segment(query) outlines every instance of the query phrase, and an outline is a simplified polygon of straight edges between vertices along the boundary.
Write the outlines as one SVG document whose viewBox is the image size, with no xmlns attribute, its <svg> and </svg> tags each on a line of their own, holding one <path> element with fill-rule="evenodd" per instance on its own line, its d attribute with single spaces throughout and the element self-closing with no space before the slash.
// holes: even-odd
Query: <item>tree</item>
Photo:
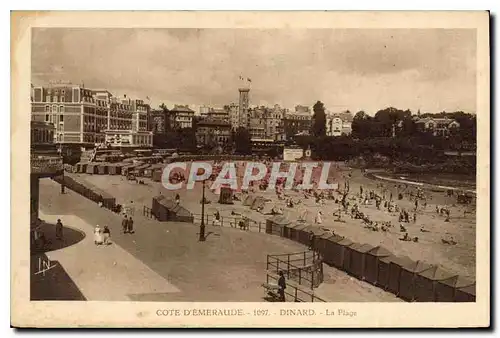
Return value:
<svg viewBox="0 0 500 338">
<path fill-rule="evenodd" d="M 170 116 L 170 112 L 166 105 L 163 103 L 162 102 L 159 106 L 160 109 L 162 110 L 165 121 L 164 120 L 164 125 L 165 131 L 166 133 L 172 130 L 173 128 L 172 124 L 171 126 Z"/>
<path fill-rule="evenodd" d="M 364 111 L 360 111 L 355 114 L 355 115 L 353 119 L 352 126 L 352 133 L 353 137 L 357 138 L 362 139 L 370 137 L 372 133 L 371 132 L 370 130 L 371 126 L 370 121 L 371 123 L 371 117 L 367 115 Z"/>
<path fill-rule="evenodd" d="M 235 149 L 236 153 L 246 155 L 251 154 L 252 150 L 251 141 L 251 136 L 249 132 L 246 128 L 242 127 L 239 127 L 236 131 L 234 135 Z"/>
<path fill-rule="evenodd" d="M 321 101 L 317 101 L 313 108 L 314 113 L 312 119 L 312 134 L 317 137 L 325 136 L 326 134 L 326 117 L 324 105 Z"/>
</svg>

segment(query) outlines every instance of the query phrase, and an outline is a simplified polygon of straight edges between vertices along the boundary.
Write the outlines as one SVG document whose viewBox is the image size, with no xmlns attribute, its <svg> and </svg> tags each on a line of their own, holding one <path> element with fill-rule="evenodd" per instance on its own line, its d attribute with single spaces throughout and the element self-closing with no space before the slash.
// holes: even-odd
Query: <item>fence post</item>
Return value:
<svg viewBox="0 0 500 338">
<path fill-rule="evenodd" d="M 276 265 L 277 269 L 276 272 L 279 273 L 279 262 L 280 262 L 279 258 L 276 258 L 277 264 Z"/>
<path fill-rule="evenodd" d="M 314 264 L 312 265 L 313 269 L 311 275 L 311 289 L 314 289 L 314 281 L 315 269 Z"/>
<path fill-rule="evenodd" d="M 267 255 L 266 258 L 266 270 L 270 269 L 269 268 L 269 255 Z"/>
<path fill-rule="evenodd" d="M 295 286 L 295 297 L 294 301 L 297 302 L 297 290 L 298 290 Z"/>
<path fill-rule="evenodd" d="M 300 268 L 298 268 L 299 276 L 299 285 L 301 285 L 301 273 L 302 269 Z"/>
<path fill-rule="evenodd" d="M 221 227 L 225 226 L 224 225 L 224 219 L 221 215 Z"/>
<path fill-rule="evenodd" d="M 287 273 L 289 277 L 290 274 L 290 256 L 288 253 L 287 261 L 288 259 L 287 264 Z"/>
<path fill-rule="evenodd" d="M 261 231 L 261 223 L 259 220 L 259 234 Z"/>
<path fill-rule="evenodd" d="M 304 250 L 303 257 L 303 262 L 304 260 L 303 265 L 306 266 L 306 253 Z"/>
</svg>

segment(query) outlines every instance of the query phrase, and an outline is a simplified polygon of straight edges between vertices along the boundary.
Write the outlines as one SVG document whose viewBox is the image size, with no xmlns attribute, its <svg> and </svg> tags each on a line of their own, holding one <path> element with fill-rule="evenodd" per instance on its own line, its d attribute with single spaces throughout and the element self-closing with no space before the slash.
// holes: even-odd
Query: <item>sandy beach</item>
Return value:
<svg viewBox="0 0 500 338">
<path fill-rule="evenodd" d="M 387 232 L 370 230 L 364 227 L 361 219 L 353 219 L 350 215 L 342 214 L 342 221 L 338 222 L 333 214 L 340 209 L 341 205 L 332 200 L 325 200 L 323 205 L 317 204 L 314 198 L 304 198 L 303 193 L 291 190 L 285 190 L 285 195 L 300 203 L 292 208 L 286 206 L 285 200 L 279 200 L 273 191 L 256 192 L 255 195 L 263 196 L 269 200 L 262 212 L 257 212 L 237 201 L 232 205 L 222 205 L 218 203 L 218 196 L 206 188 L 206 196 L 210 203 L 206 205 L 206 213 L 211 214 L 218 210 L 224 218 L 233 212 L 240 213 L 257 222 L 263 222 L 271 216 L 267 214 L 274 206 L 281 207 L 286 218 L 295 222 L 301 215 L 305 215 L 308 224 L 314 224 L 314 218 L 320 209 L 323 213 L 323 222 L 318 227 L 331 230 L 356 242 L 369 244 L 373 246 L 381 245 L 397 255 L 405 255 L 414 260 L 422 260 L 432 264 L 438 264 L 451 272 L 470 277 L 475 277 L 475 201 L 470 205 L 456 205 L 456 196 L 447 196 L 445 192 L 425 191 L 427 198 L 427 206 L 419 205 L 416 222 L 403 223 L 410 237 L 418 237 L 418 242 L 403 241 L 399 239 L 404 235 L 400 231 L 398 219 L 399 213 L 376 208 L 374 201 L 369 205 L 360 204 L 359 209 L 373 221 L 382 222 L 392 222 L 392 226 Z M 169 196 L 180 195 L 182 205 L 196 215 L 201 213 L 201 183 L 197 182 L 193 190 L 181 189 L 175 192 L 166 190 L 160 183 L 145 179 L 146 185 L 140 185 L 121 176 L 72 174 L 84 179 L 117 197 L 117 203 L 129 205 L 132 200 L 137 212 L 142 212 L 143 206 L 151 207 L 152 197 L 161 194 Z M 342 188 L 345 180 L 349 180 L 350 191 L 348 199 L 358 193 L 362 184 L 365 193 L 372 190 L 380 195 L 385 188 L 387 197 L 391 194 L 399 207 L 408 210 L 413 215 L 414 202 L 405 195 L 402 200 L 397 200 L 398 192 L 406 192 L 414 188 L 395 183 L 367 178 L 361 171 L 342 167 L 339 172 L 335 173 L 335 177 L 342 177 L 337 181 Z M 436 213 L 436 205 L 450 209 L 450 221 L 445 223 L 446 216 Z M 456 241 L 455 245 L 441 243 L 441 239 L 451 237 Z M 420 232 L 421 227 L 427 232 Z"/>
</svg>

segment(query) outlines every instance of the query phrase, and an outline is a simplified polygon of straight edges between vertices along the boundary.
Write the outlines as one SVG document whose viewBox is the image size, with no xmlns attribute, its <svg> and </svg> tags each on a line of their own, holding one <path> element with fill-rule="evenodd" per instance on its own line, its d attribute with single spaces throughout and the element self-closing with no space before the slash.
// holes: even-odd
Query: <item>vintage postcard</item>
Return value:
<svg viewBox="0 0 500 338">
<path fill-rule="evenodd" d="M 485 327 L 490 325 L 490 99 L 489 12 L 12 12 L 12 218 L 11 325 L 19 327 Z"/>
</svg>

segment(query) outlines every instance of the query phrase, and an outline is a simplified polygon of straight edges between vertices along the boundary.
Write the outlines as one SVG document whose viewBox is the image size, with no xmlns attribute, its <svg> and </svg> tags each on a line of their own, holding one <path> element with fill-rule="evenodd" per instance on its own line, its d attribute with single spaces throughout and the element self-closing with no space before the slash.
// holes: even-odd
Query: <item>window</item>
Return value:
<svg viewBox="0 0 500 338">
<path fill-rule="evenodd" d="M 50 111 L 50 107 L 51 106 L 47 105 L 45 107 L 45 112 L 49 112 Z"/>
<path fill-rule="evenodd" d="M 49 120 L 49 114 L 46 114 L 45 117 L 45 122 L 48 122 Z"/>
<path fill-rule="evenodd" d="M 64 107 L 62 104 L 60 107 L 59 105 L 59 110 L 60 112 L 64 112 Z"/>
<path fill-rule="evenodd" d="M 51 98 L 50 95 L 47 95 L 45 101 L 46 102 L 51 102 Z"/>
<path fill-rule="evenodd" d="M 61 98 L 60 102 L 65 102 L 65 97 L 63 96 L 61 96 Z"/>
<path fill-rule="evenodd" d="M 59 120 L 60 122 L 64 122 L 64 116 L 65 115 L 61 114 Z"/>
</svg>

